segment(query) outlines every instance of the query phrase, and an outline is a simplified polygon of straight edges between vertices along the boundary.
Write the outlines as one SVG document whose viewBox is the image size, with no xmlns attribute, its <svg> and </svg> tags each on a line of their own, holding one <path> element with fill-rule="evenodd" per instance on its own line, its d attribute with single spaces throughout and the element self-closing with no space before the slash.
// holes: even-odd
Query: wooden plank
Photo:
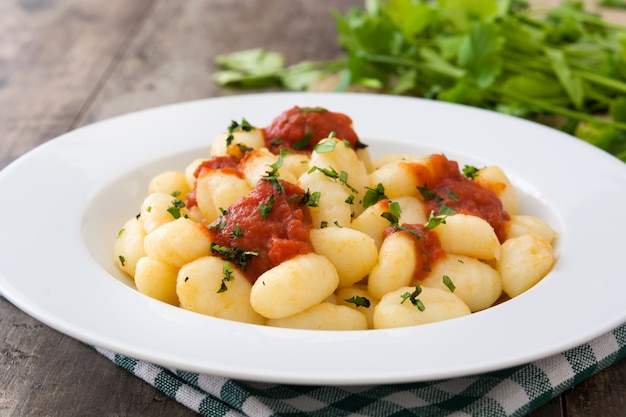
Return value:
<svg viewBox="0 0 626 417">
<path fill-rule="evenodd" d="M 39 144 L 68 130 L 105 76 L 127 38 L 145 13 L 150 0 L 133 1 L 119 0 L 102 1 L 96 0 L 59 0 L 55 1 L 0 1 L 0 119 L 0 136 L 2 143 L 0 150 L 0 169 L 16 157 Z"/>
<path fill-rule="evenodd" d="M 188 409 L 114 364 L 106 358 L 80 342 L 55 331 L 20 311 L 0 296 L 0 378 L 0 416 L 71 416 L 138 415 L 172 417 L 182 417 L 196 415 Z"/>
<path fill-rule="evenodd" d="M 360 0 L 318 0 L 314 3 L 306 0 L 272 0 L 258 1 L 236 0 L 212 0 L 183 2 L 159 1 L 154 8 L 151 16 L 131 45 L 126 55 L 80 123 L 85 124 L 113 116 L 149 107 L 222 95 L 248 93 L 252 91 L 221 89 L 212 82 L 211 76 L 217 69 L 214 61 L 217 55 L 251 48 L 260 47 L 285 54 L 291 64 L 307 59 L 329 59 L 339 57 L 342 49 L 338 46 L 334 20 L 331 15 L 332 10 L 346 11 L 349 5 L 361 4 Z"/>
<path fill-rule="evenodd" d="M 545 404 L 535 411 L 528 414 L 528 417 L 565 417 L 563 404 L 561 395 L 551 400 Z"/>
<path fill-rule="evenodd" d="M 567 417 L 610 416 L 626 416 L 626 360 L 623 360 L 619 363 L 615 364 L 603 371 L 584 381 L 576 387 L 564 394 L 564 400 L 567 407 Z"/>
</svg>

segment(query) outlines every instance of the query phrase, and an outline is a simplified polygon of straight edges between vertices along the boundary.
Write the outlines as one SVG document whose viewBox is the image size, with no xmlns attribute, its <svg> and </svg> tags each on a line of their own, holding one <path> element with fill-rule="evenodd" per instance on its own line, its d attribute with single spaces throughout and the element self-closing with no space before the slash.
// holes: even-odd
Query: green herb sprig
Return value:
<svg viewBox="0 0 626 417">
<path fill-rule="evenodd" d="M 345 52 L 345 58 L 321 62 L 303 62 L 288 66 L 282 54 L 256 49 L 218 56 L 217 63 L 224 69 L 215 74 L 215 82 L 221 86 L 256 87 L 279 86 L 289 90 L 312 90 L 319 80 L 334 75 L 338 80 L 335 91 L 363 87 L 382 93 L 413 96 L 480 107 L 544 123 L 576 136 L 626 161 L 626 27 L 612 23 L 585 9 L 583 1 L 564 1 L 557 6 L 535 10 L 522 0 L 443 1 L 367 0 L 362 7 L 354 7 L 344 14 L 334 12 L 339 43 Z"/>
<path fill-rule="evenodd" d="M 226 283 L 234 280 L 234 277 L 232 267 L 230 263 L 224 263 L 223 268 L 223 278 L 222 278 L 220 287 L 217 292 L 218 293 L 222 293 L 228 290 Z"/>
<path fill-rule="evenodd" d="M 404 231 L 409 233 L 420 239 L 423 237 L 421 233 L 416 230 L 409 228 L 400 225 L 399 221 L 401 214 L 401 208 L 398 202 L 391 201 L 388 203 L 389 211 L 381 213 L 381 217 L 385 218 L 389 222 L 392 227 L 400 231 Z"/>
<path fill-rule="evenodd" d="M 368 308 L 371 306 L 371 302 L 368 298 L 356 295 L 352 297 L 343 301 L 353 304 L 357 307 L 361 307 Z"/>
<path fill-rule="evenodd" d="M 423 303 L 418 297 L 422 293 L 422 289 L 419 285 L 415 285 L 415 290 L 410 293 L 406 292 L 400 295 L 401 299 L 402 299 L 401 304 L 408 300 L 420 311 L 424 311 L 426 307 Z"/>
</svg>

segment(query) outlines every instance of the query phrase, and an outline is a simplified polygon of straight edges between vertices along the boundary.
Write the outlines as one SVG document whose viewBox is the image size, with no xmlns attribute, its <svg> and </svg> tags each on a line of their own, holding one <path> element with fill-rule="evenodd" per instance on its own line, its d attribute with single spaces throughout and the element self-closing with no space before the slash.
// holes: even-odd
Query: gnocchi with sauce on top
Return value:
<svg viewBox="0 0 626 417">
<path fill-rule="evenodd" d="M 360 141 L 349 116 L 322 108 L 295 107 L 283 112 L 266 127 L 256 127 L 244 119 L 232 122 L 214 141 L 207 155 L 190 162 L 184 171 L 165 171 L 152 178 L 139 213 L 124 224 L 114 244 L 114 257 L 120 269 L 133 278 L 138 292 L 188 310 L 224 319 L 263 325 L 302 329 L 347 330 L 381 329 L 430 323 L 472 314 L 525 292 L 548 274 L 555 262 L 553 246 L 558 234 L 543 219 L 519 213 L 519 197 L 501 168 L 463 166 L 443 155 L 387 155 L 372 160 L 366 145 Z"/>
</svg>

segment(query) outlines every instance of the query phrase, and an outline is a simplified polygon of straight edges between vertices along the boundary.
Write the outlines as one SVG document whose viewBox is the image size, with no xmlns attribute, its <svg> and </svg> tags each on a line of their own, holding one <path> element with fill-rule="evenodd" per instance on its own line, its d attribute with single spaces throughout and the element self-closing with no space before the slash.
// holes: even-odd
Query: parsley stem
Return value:
<svg viewBox="0 0 626 417">
<path fill-rule="evenodd" d="M 525 103 L 546 111 L 559 115 L 595 124 L 599 124 L 623 130 L 626 130 L 626 123 L 613 121 L 597 117 L 590 114 L 565 108 L 553 105 L 543 100 L 539 100 L 520 94 L 494 86 L 490 86 L 489 90 L 502 96 L 511 98 L 517 101 Z"/>
<path fill-rule="evenodd" d="M 588 72 L 590 71 L 574 70 L 573 73 L 587 80 L 603 86 L 611 88 L 622 93 L 626 93 L 626 83 L 600 75 L 596 73 Z"/>
<path fill-rule="evenodd" d="M 457 68 L 451 65 L 436 65 L 411 59 L 395 57 L 386 55 L 370 54 L 359 50 L 358 54 L 360 58 L 375 63 L 387 64 L 408 67 L 418 69 L 430 70 L 455 79 L 460 79 L 465 75 L 465 71 L 461 68 Z"/>
</svg>

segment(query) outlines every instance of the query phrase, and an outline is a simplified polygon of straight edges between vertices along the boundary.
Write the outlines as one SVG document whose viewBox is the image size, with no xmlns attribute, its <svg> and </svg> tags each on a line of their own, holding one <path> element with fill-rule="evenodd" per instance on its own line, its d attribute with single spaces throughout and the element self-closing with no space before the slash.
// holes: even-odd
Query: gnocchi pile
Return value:
<svg viewBox="0 0 626 417">
<path fill-rule="evenodd" d="M 133 278 L 138 292 L 184 309 L 219 318 L 260 325 L 302 329 L 359 330 L 404 327 L 451 319 L 480 311 L 527 291 L 544 277 L 556 263 L 553 248 L 558 233 L 542 219 L 519 213 L 519 198 L 509 179 L 498 166 L 476 167 L 459 165 L 440 154 L 424 155 L 392 154 L 373 159 L 356 133 L 350 117 L 323 108 L 295 107 L 282 113 L 267 127 L 255 127 L 246 120 L 234 121 L 213 142 L 207 156 L 190 162 L 184 171 L 165 171 L 152 178 L 139 212 L 124 224 L 114 243 L 114 259 L 120 269 Z"/>
</svg>

